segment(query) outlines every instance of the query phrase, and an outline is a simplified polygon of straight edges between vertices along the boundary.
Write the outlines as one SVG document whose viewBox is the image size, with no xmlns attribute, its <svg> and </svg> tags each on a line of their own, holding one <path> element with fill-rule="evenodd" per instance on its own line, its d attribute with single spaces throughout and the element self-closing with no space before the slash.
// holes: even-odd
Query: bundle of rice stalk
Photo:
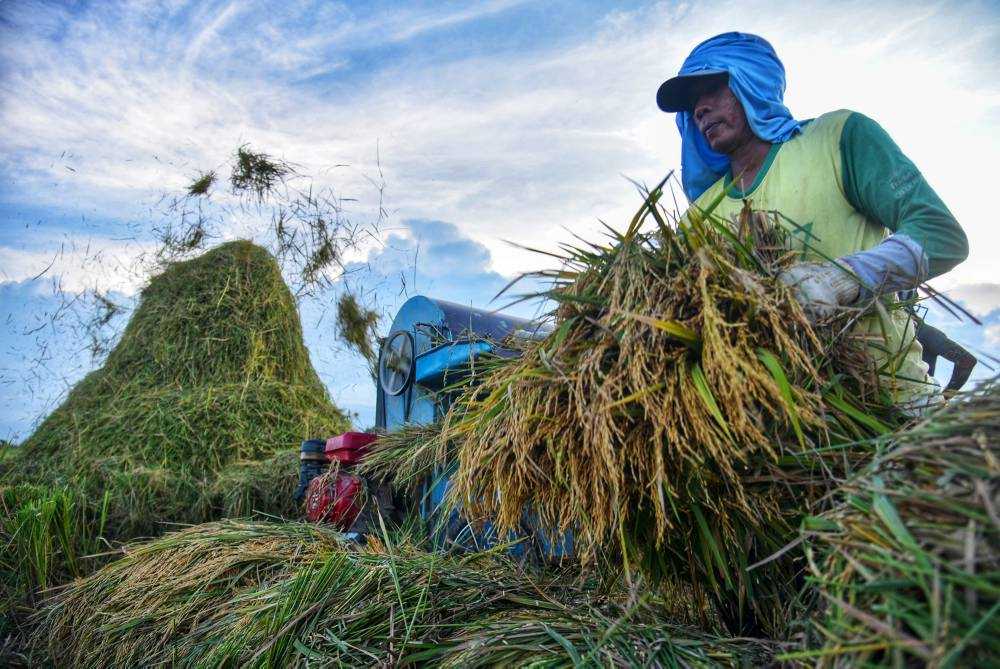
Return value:
<svg viewBox="0 0 1000 669">
<path fill-rule="evenodd" d="M 447 466 L 450 453 L 442 436 L 440 423 L 425 424 L 407 424 L 390 431 L 382 432 L 358 468 L 359 474 L 388 484 L 398 491 L 414 496 L 434 475 L 436 469 Z"/>
<path fill-rule="evenodd" d="M 821 596 L 811 649 L 785 657 L 822 666 L 995 666 L 1000 656 L 1000 383 L 994 381 L 900 436 L 892 449 L 871 466 L 871 470 L 845 487 L 842 503 L 822 517 L 809 519 L 805 526 L 812 581 Z"/>
<path fill-rule="evenodd" d="M 432 662 L 437 653 L 421 656 L 443 643 L 455 653 L 467 650 L 464 638 L 449 643 L 447 639 L 469 628 L 493 635 L 500 634 L 505 613 L 519 611 L 524 620 L 546 620 L 547 613 L 562 615 L 562 622 L 552 622 L 579 645 L 595 639 L 593 629 L 574 634 L 565 628 L 576 623 L 572 611 L 585 609 L 606 617 L 625 610 L 619 605 L 599 604 L 595 595 L 555 576 L 535 581 L 495 553 L 460 557 L 423 552 L 410 545 L 376 541 L 365 548 L 345 545 L 338 534 L 317 525 L 224 522 L 193 527 L 129 549 L 125 557 L 66 588 L 38 614 L 34 641 L 54 664 L 68 666 L 124 666 L 166 664 L 213 666 L 387 665 Z M 635 615 L 647 623 L 635 637 L 627 619 L 603 629 L 618 654 L 632 643 L 639 654 L 653 649 L 652 606 Z M 689 648 L 678 657 L 712 656 L 705 651 Z M 549 641 L 541 640 L 538 655 L 553 656 Z M 567 658 L 577 651 L 564 647 Z M 591 626 L 604 623 L 590 617 Z"/>
<path fill-rule="evenodd" d="M 186 640 L 193 644 L 201 621 L 225 607 L 240 592 L 293 575 L 296 570 L 319 559 L 326 551 L 343 549 L 339 535 L 312 524 L 255 524 L 226 521 L 188 528 L 145 544 L 131 544 L 122 558 L 70 586 L 39 612 L 33 640 L 36 648 L 48 651 L 47 660 L 61 666 L 132 666 L 184 659 L 193 650 L 184 646 Z"/>
<path fill-rule="evenodd" d="M 454 444 L 459 465 L 453 481 L 454 502 L 471 519 L 490 519 L 502 532 L 518 530 L 527 508 L 545 529 L 574 531 L 576 546 L 586 560 L 612 548 L 631 565 L 640 560 L 650 573 L 707 589 L 733 632 L 749 630 L 750 610 L 773 630 L 785 621 L 780 594 L 794 590 L 795 565 L 787 557 L 750 572 L 748 566 L 782 549 L 793 537 L 802 513 L 834 484 L 838 474 L 867 459 L 872 448 L 855 443 L 889 429 L 877 416 L 887 410 L 861 344 L 847 336 L 843 321 L 814 330 L 777 274 L 795 260 L 777 220 L 744 211 L 734 228 L 707 213 L 671 223 L 658 204 L 663 184 L 652 192 L 624 234 L 611 230 L 611 245 L 564 246 L 561 269 L 537 274 L 554 285 L 542 295 L 554 301 L 555 332 L 516 359 L 483 376 L 458 398 L 447 415 L 442 438 Z M 650 233 L 641 230 L 648 218 L 657 224 Z"/>
</svg>

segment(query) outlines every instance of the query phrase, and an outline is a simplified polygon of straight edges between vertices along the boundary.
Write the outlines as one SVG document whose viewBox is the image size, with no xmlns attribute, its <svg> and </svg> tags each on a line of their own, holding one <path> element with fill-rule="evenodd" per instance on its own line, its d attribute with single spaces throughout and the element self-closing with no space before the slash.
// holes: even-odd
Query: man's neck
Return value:
<svg viewBox="0 0 1000 669">
<path fill-rule="evenodd" d="M 740 190 L 747 190 L 754 182 L 761 168 L 772 144 L 753 136 L 733 150 L 728 156 L 734 182 Z"/>
</svg>

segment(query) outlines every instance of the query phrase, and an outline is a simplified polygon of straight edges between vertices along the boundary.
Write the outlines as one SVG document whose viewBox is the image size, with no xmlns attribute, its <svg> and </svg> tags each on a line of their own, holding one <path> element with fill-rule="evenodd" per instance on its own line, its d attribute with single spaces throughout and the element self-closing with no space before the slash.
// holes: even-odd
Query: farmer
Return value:
<svg viewBox="0 0 1000 669">
<path fill-rule="evenodd" d="M 967 238 L 958 223 L 914 165 L 876 122 L 857 112 L 838 110 L 808 121 L 797 121 L 783 103 L 786 73 L 769 42 L 755 35 L 732 32 L 716 36 L 698 45 L 684 62 L 679 74 L 663 83 L 656 94 L 659 108 L 674 113 L 681 138 L 682 188 L 697 212 L 721 197 L 713 215 L 732 221 L 748 200 L 754 210 L 775 211 L 786 223 L 801 261 L 781 275 L 813 322 L 827 319 L 842 309 L 867 303 L 871 298 L 909 289 L 950 270 L 968 256 Z M 878 341 L 871 348 L 901 408 L 917 411 L 939 392 L 928 372 L 910 315 L 898 308 L 887 318 L 869 316 L 856 327 Z"/>
</svg>

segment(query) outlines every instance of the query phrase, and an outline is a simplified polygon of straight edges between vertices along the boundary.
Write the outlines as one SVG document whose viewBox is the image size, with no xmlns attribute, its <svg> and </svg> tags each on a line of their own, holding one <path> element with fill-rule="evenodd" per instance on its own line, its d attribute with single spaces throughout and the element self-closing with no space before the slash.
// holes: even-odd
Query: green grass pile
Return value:
<svg viewBox="0 0 1000 669">
<path fill-rule="evenodd" d="M 723 639 L 669 622 L 656 600 L 631 602 L 604 596 L 559 575 L 528 575 L 496 552 L 459 556 L 424 552 L 406 542 L 373 541 L 366 547 L 343 543 L 340 535 L 321 526 L 295 523 L 237 523 L 231 521 L 189 528 L 144 544 L 131 546 L 125 557 L 63 591 L 38 615 L 34 641 L 58 665 L 85 667 L 169 664 L 179 666 L 602 666 L 621 661 L 640 661 L 649 666 L 737 666 L 737 658 L 766 657 L 767 647 L 753 642 Z"/>
<path fill-rule="evenodd" d="M 812 578 L 820 594 L 812 649 L 789 657 L 826 667 L 878 666 L 985 667 L 1000 663 L 1000 383 L 994 381 L 975 393 L 954 402 L 946 410 L 897 438 L 891 450 L 872 465 L 871 470 L 846 486 L 836 509 L 805 524 Z"/>
<path fill-rule="evenodd" d="M 220 470 L 206 493 L 214 508 L 223 510 L 222 515 L 232 518 L 244 518 L 261 513 L 288 518 L 297 518 L 302 510 L 293 498 L 298 485 L 299 454 L 297 450 L 286 450 L 269 457 L 253 460 L 242 460 L 230 464 Z"/>
<path fill-rule="evenodd" d="M 669 582 L 687 582 L 706 605 L 713 603 L 733 634 L 780 630 L 788 620 L 784 607 L 804 566 L 800 551 L 791 551 L 755 570 L 747 569 L 795 539 L 800 520 L 818 500 L 872 456 L 872 446 L 860 442 L 889 430 L 890 412 L 862 343 L 847 336 L 850 314 L 814 329 L 777 275 L 799 258 L 785 246 L 787 232 L 776 220 L 745 211 L 737 222 L 719 221 L 707 214 L 675 221 L 657 204 L 663 190 L 655 189 L 624 233 L 611 230 L 609 243 L 564 247 L 561 268 L 539 274 L 553 285 L 544 295 L 554 302 L 554 331 L 543 341 L 527 345 L 521 357 L 498 364 L 458 398 L 445 418 L 442 438 L 452 445 L 458 469 L 452 480 L 455 502 L 472 521 L 489 520 L 502 532 L 517 532 L 528 508 L 543 528 L 574 531 L 577 552 L 586 560 L 612 554 L 618 570 L 642 565 L 648 574 Z"/>
<path fill-rule="evenodd" d="M 291 494 L 296 482 L 295 452 L 300 440 L 337 433 L 348 426 L 346 418 L 330 401 L 307 356 L 295 302 L 273 257 L 261 248 L 243 241 L 223 244 L 197 258 L 169 265 L 143 290 L 140 303 L 104 365 L 77 384 L 66 399 L 0 467 L 6 509 L 0 521 L 0 537 L 9 555 L 44 550 L 34 544 L 53 520 L 30 509 L 62 504 L 60 495 L 72 500 L 74 511 L 68 516 L 74 548 L 45 539 L 53 554 L 48 561 L 49 577 L 37 573 L 27 582 L 1 560 L 0 581 L 24 594 L 78 571 L 67 564 L 89 553 L 109 553 L 117 541 L 162 534 L 176 523 L 196 523 L 221 517 L 244 516 L 254 513 L 291 514 Z M 45 501 L 46 490 L 53 490 L 53 500 Z"/>
</svg>

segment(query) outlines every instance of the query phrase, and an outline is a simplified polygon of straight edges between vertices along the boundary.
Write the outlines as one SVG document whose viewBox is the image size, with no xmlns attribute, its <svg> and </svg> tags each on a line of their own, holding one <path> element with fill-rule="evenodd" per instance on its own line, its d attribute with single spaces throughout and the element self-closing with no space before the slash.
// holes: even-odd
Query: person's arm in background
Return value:
<svg viewBox="0 0 1000 669">
<path fill-rule="evenodd" d="M 944 390 L 948 392 L 958 392 L 969 378 L 978 361 L 975 356 L 970 353 L 962 346 L 949 338 L 945 333 L 921 320 L 918 324 L 916 336 L 923 346 L 923 361 L 928 364 L 928 374 L 934 375 L 936 367 L 937 358 L 941 356 L 953 364 L 951 376 Z"/>
<path fill-rule="evenodd" d="M 856 111 L 847 120 L 842 132 L 840 145 L 843 169 L 842 180 L 846 199 L 865 216 L 891 230 L 893 234 L 875 248 L 852 254 L 841 259 L 853 270 L 867 291 L 881 294 L 910 289 L 929 279 L 946 273 L 968 257 L 968 242 L 964 231 L 915 166 L 876 122 Z"/>
</svg>

